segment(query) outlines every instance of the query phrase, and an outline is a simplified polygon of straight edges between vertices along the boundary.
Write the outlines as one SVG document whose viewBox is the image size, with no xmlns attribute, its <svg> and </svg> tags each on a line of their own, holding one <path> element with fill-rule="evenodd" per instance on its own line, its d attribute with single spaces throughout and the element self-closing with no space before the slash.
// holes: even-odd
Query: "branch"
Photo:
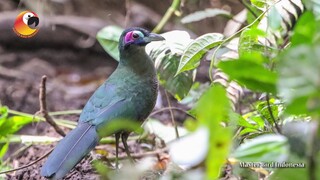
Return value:
<svg viewBox="0 0 320 180">
<path fill-rule="evenodd" d="M 39 95 L 40 110 L 35 114 L 37 114 L 41 113 L 45 119 L 54 129 L 57 133 L 64 137 L 65 135 L 64 131 L 59 127 L 48 113 L 47 109 L 46 96 L 46 81 L 47 77 L 44 75 L 43 77 L 42 75 L 42 80 L 40 84 Z"/>
<path fill-rule="evenodd" d="M 154 33 L 158 33 L 162 30 L 165 25 L 169 20 L 172 16 L 173 14 L 178 8 L 180 6 L 181 0 L 174 0 L 171 5 L 167 10 L 165 14 L 161 20 L 158 24 L 153 30 Z"/>
</svg>

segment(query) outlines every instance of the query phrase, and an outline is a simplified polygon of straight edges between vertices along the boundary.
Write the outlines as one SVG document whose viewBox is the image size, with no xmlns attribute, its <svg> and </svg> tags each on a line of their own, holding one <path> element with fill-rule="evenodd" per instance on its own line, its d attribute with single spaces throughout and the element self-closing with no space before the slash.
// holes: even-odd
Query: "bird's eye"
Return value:
<svg viewBox="0 0 320 180">
<path fill-rule="evenodd" d="M 132 37 L 136 39 L 139 38 L 139 34 L 138 33 L 134 33 L 133 32 Z"/>
</svg>

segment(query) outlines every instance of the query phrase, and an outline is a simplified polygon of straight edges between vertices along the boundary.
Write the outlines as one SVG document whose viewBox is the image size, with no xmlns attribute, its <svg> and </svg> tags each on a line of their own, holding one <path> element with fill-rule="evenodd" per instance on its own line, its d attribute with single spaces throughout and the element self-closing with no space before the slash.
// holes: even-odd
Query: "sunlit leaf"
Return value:
<svg viewBox="0 0 320 180">
<path fill-rule="evenodd" d="M 269 27 L 273 30 L 278 30 L 281 26 L 281 24 L 282 20 L 281 15 L 278 11 L 274 5 L 270 10 L 267 17 L 268 19 L 268 23 Z"/>
<path fill-rule="evenodd" d="M 202 56 L 209 50 L 213 48 L 221 43 L 223 38 L 223 35 L 218 33 L 209 33 L 199 37 L 196 39 L 187 47 L 182 56 L 180 62 L 177 72 L 177 74 L 181 73 L 181 72 L 194 69 L 199 66 Z"/>
<path fill-rule="evenodd" d="M 281 162 L 286 160 L 289 152 L 289 146 L 286 137 L 279 135 L 269 134 L 271 135 L 263 135 L 250 140 L 242 144 L 233 152 L 232 157 L 239 160 L 243 162 Z"/>
<path fill-rule="evenodd" d="M 111 56 L 116 60 L 119 61 L 119 56 L 118 45 L 119 37 L 120 37 L 123 30 L 122 28 L 115 26 L 106 26 L 97 33 L 97 37 L 96 37 L 98 41 L 107 53 Z"/>
<path fill-rule="evenodd" d="M 8 113 L 8 107 L 4 106 L 0 106 L 0 128 L 1 126 L 5 121 L 7 119 Z"/>
<path fill-rule="evenodd" d="M 7 118 L 4 123 L 0 126 L 0 137 L 3 136 L 5 136 L 9 134 L 13 134 L 14 133 L 20 129 L 25 125 L 31 123 L 33 119 L 29 117 L 21 116 L 14 116 Z"/>
<path fill-rule="evenodd" d="M 6 143 L 4 143 L 0 144 L 0 159 L 2 159 L 2 158 L 5 154 L 7 151 L 9 147 L 9 142 L 8 139 Z"/>
<path fill-rule="evenodd" d="M 222 9 L 218 9 L 214 8 L 215 9 L 206 9 L 202 11 L 197 11 L 193 13 L 188 15 L 181 19 L 181 22 L 185 24 L 185 23 L 189 23 L 202 20 L 207 18 L 211 18 L 220 15 L 225 16 L 229 18 L 233 17 L 232 16 L 231 13 L 227 11 Z"/>
</svg>

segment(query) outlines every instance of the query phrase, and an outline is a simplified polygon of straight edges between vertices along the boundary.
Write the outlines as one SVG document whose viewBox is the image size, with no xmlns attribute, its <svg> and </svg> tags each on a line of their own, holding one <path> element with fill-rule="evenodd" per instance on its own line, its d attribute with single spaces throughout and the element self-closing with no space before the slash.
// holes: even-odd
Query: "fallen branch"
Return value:
<svg viewBox="0 0 320 180">
<path fill-rule="evenodd" d="M 42 75 L 42 80 L 40 84 L 39 100 L 40 106 L 40 110 L 35 114 L 42 114 L 46 121 L 47 122 L 52 126 L 57 133 L 64 137 L 66 135 L 63 130 L 59 127 L 48 113 L 47 109 L 46 96 L 46 81 L 47 77 L 44 75 L 43 77 Z"/>
</svg>

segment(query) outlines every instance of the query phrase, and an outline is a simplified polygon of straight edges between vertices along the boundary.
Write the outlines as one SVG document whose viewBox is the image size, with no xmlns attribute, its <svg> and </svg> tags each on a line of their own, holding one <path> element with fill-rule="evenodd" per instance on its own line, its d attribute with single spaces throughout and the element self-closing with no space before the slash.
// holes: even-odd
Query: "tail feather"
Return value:
<svg viewBox="0 0 320 180">
<path fill-rule="evenodd" d="M 86 155 L 97 145 L 99 141 L 99 137 L 94 126 L 90 124 L 86 123 L 81 123 L 65 137 L 60 141 L 53 151 L 49 156 L 47 160 L 41 169 L 41 175 L 48 178 L 53 179 L 59 179 L 63 177 Z"/>
</svg>

